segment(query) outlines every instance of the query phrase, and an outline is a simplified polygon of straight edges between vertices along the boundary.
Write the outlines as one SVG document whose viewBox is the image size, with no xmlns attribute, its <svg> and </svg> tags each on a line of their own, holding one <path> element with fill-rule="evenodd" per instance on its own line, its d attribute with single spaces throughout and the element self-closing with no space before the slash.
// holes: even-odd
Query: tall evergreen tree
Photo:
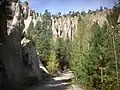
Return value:
<svg viewBox="0 0 120 90">
<path fill-rule="evenodd" d="M 66 54 L 65 47 L 65 43 L 63 39 L 58 37 L 57 40 L 55 49 L 56 53 L 56 57 L 60 64 L 60 69 L 63 70 L 64 70 L 64 68 L 66 61 L 65 62 Z"/>
<path fill-rule="evenodd" d="M 49 10 L 45 10 L 45 13 L 41 16 L 42 20 L 43 21 L 38 21 L 33 32 L 33 38 L 36 44 L 36 47 L 37 51 L 39 54 L 44 64 L 47 65 L 47 61 L 50 54 L 51 48 L 51 41 L 53 37 L 52 36 L 51 21 L 51 16 L 49 12 L 47 11 Z"/>
</svg>

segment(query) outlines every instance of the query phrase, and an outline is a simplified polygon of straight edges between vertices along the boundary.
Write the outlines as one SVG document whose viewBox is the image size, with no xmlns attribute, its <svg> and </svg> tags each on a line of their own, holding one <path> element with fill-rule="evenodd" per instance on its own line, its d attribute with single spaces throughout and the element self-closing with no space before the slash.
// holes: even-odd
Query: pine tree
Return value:
<svg viewBox="0 0 120 90">
<path fill-rule="evenodd" d="M 88 13 L 88 14 L 92 14 L 92 12 L 89 8 Z"/>
<path fill-rule="evenodd" d="M 83 11 L 82 10 L 81 15 L 85 16 L 87 14 L 85 13 L 87 12 Z"/>
<path fill-rule="evenodd" d="M 59 70 L 59 63 L 57 59 L 56 60 L 56 55 L 54 51 L 51 51 L 49 56 L 47 64 L 47 68 L 51 75 L 53 75 L 57 74 L 57 73 Z"/>
<path fill-rule="evenodd" d="M 32 35 L 35 42 L 37 51 L 39 54 L 45 66 L 46 64 L 47 66 L 47 61 L 51 51 L 51 40 L 53 39 L 52 36 L 51 21 L 51 15 L 50 14 L 46 9 L 45 12 L 41 17 L 42 17 L 42 21 L 38 21 L 33 32 L 33 35 Z"/>
<path fill-rule="evenodd" d="M 63 70 L 64 70 L 64 67 L 66 63 L 66 56 L 65 43 L 63 39 L 58 37 L 57 40 L 55 48 L 57 60 L 59 61 L 60 65 L 60 69 Z"/>
<path fill-rule="evenodd" d="M 101 5 L 100 10 L 101 11 L 103 11 L 103 7 Z"/>
</svg>

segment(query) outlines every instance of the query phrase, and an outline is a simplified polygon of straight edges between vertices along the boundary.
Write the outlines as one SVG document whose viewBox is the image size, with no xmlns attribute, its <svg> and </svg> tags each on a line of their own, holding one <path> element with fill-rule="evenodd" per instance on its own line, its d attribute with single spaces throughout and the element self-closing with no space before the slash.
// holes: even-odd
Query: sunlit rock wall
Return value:
<svg viewBox="0 0 120 90">
<path fill-rule="evenodd" d="M 69 15 L 65 15 L 67 16 L 53 16 L 51 17 L 52 23 L 52 30 L 54 39 L 57 39 L 55 38 L 60 37 L 66 39 L 67 37 L 71 39 L 72 40 L 73 39 L 73 35 L 76 29 L 77 29 L 78 17 L 76 16 L 73 17 Z"/>
<path fill-rule="evenodd" d="M 63 15 L 52 15 L 51 19 L 52 21 L 52 30 L 54 39 L 56 40 L 57 37 L 62 37 L 60 38 L 66 39 L 67 37 L 72 40 L 74 39 L 74 36 L 78 26 L 78 19 L 80 18 L 84 19 L 89 26 L 93 26 L 91 25 L 94 24 L 96 21 L 101 27 L 104 23 L 104 22 L 108 23 L 106 16 L 107 18 L 107 14 L 109 14 L 110 10 L 102 10 L 104 11 L 94 12 L 96 13 L 87 14 L 84 16 L 80 14 L 79 15 L 75 15 L 73 16 L 69 14 Z"/>
</svg>

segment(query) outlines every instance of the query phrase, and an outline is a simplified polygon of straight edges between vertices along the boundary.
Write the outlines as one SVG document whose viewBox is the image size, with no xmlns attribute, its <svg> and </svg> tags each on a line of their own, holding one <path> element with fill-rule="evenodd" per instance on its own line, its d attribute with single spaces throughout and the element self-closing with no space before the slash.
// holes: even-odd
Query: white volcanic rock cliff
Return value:
<svg viewBox="0 0 120 90">
<path fill-rule="evenodd" d="M 79 17 L 75 16 L 74 17 L 67 15 L 69 16 L 53 16 L 51 17 L 52 23 L 52 28 L 53 36 L 56 40 L 57 37 L 60 37 L 66 39 L 68 36 L 71 40 L 72 38 L 74 33 L 77 28 L 78 18 Z"/>
</svg>

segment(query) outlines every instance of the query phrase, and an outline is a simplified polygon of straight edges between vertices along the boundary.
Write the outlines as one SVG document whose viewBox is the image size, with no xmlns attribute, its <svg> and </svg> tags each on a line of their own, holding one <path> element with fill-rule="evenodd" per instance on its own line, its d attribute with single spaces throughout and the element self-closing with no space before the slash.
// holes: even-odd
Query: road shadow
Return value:
<svg viewBox="0 0 120 90">
<path fill-rule="evenodd" d="M 54 80 L 52 76 L 50 76 L 48 77 L 42 81 L 39 81 L 39 83 L 31 87 L 33 88 L 29 89 L 27 90 L 67 90 L 70 85 L 70 83 L 71 79 L 65 80 Z"/>
</svg>

